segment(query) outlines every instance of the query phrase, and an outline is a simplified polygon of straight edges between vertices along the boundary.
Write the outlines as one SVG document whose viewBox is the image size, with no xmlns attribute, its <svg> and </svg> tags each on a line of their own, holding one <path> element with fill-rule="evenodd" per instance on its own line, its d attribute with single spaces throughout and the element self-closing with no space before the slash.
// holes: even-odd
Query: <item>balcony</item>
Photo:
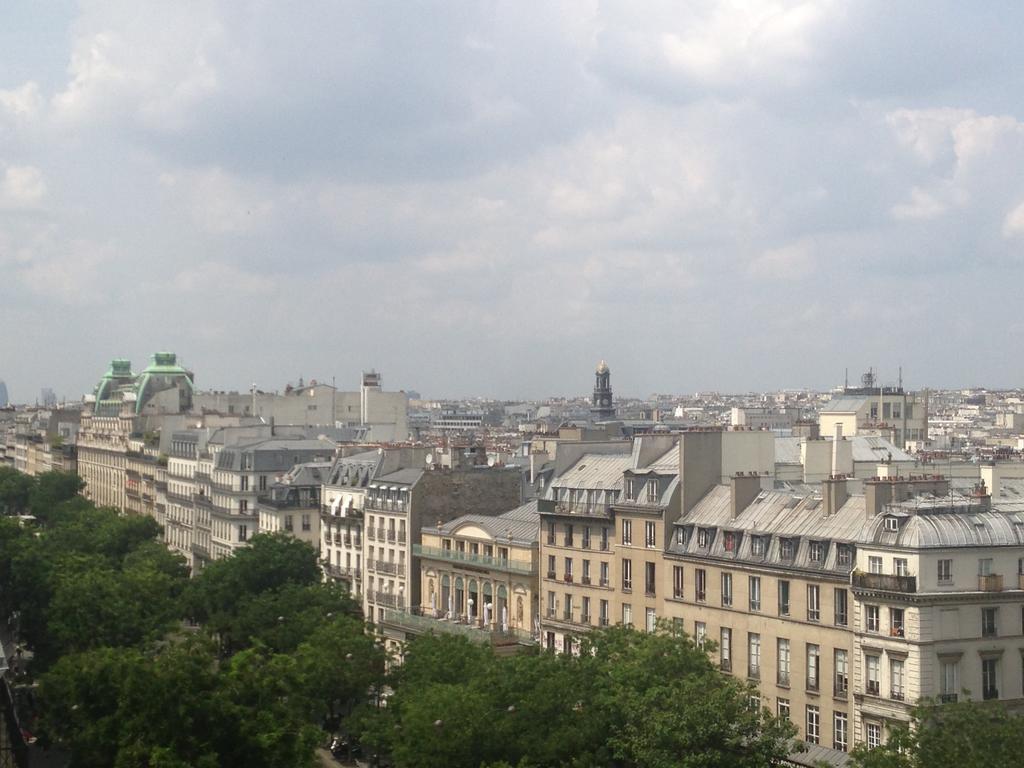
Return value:
<svg viewBox="0 0 1024 768">
<path fill-rule="evenodd" d="M 754 680 L 760 680 L 760 671 L 759 666 L 752 666 L 748 664 L 748 668 L 747 677 Z"/>
<path fill-rule="evenodd" d="M 880 684 L 878 680 L 866 680 L 866 692 L 868 695 L 879 696 L 880 694 Z"/>
<path fill-rule="evenodd" d="M 551 606 L 546 609 L 546 617 L 550 619 L 557 619 L 557 610 Z"/>
<path fill-rule="evenodd" d="M 574 517 L 593 517 L 605 519 L 611 519 L 611 505 L 607 503 L 582 503 L 556 502 L 552 500 L 541 499 L 538 503 L 538 510 L 542 513 L 573 516 Z"/>
<path fill-rule="evenodd" d="M 958 693 L 943 693 L 939 695 L 939 702 L 943 704 L 952 703 L 957 703 L 958 699 Z"/>
<path fill-rule="evenodd" d="M 414 544 L 413 549 L 414 555 L 435 560 L 442 560 L 454 563 L 462 563 L 513 573 L 527 575 L 536 573 L 536 569 L 532 562 L 524 560 L 513 560 L 436 547 Z M 548 578 L 555 578 L 554 572 L 549 572 Z"/>
<path fill-rule="evenodd" d="M 591 622 L 591 618 L 590 614 L 581 614 L 580 619 L 580 623 L 589 625 Z"/>
<path fill-rule="evenodd" d="M 590 585 L 591 583 L 591 578 L 588 576 L 582 576 L 580 582 L 582 584 L 586 585 Z"/>
<path fill-rule="evenodd" d="M 552 580 L 557 578 L 557 574 L 554 570 L 550 570 L 546 572 L 546 578 L 548 579 L 552 579 Z"/>
<path fill-rule="evenodd" d="M 894 700 L 900 701 L 904 701 L 904 693 L 902 689 L 891 690 L 890 698 Z"/>
<path fill-rule="evenodd" d="M 572 623 L 573 619 L 573 614 L 572 609 L 568 609 L 563 612 L 563 621 Z"/>
<path fill-rule="evenodd" d="M 602 587 L 607 588 L 610 586 L 609 579 L 605 578 L 601 578 L 600 580 L 599 578 L 599 586 Z"/>
<path fill-rule="evenodd" d="M 372 528 L 367 528 L 366 531 L 366 538 L 371 541 L 375 541 L 376 539 L 375 530 Z"/>
<path fill-rule="evenodd" d="M 978 580 L 978 590 L 984 592 L 999 592 L 1003 590 L 1003 575 L 991 574 L 989 575 L 979 575 Z"/>
<path fill-rule="evenodd" d="M 380 560 L 373 561 L 373 569 L 379 573 L 393 575 L 397 575 L 398 573 L 399 564 Z"/>
<path fill-rule="evenodd" d="M 581 548 L 584 549 L 588 549 L 588 551 L 591 547 L 591 542 L 589 538 L 584 538 L 581 543 Z"/>
<path fill-rule="evenodd" d="M 431 617 L 428 609 L 413 608 L 409 611 L 391 610 L 385 611 L 384 623 L 418 634 L 423 634 L 432 632 L 461 635 L 474 642 L 501 645 L 508 645 L 516 643 L 523 645 L 536 645 L 536 639 L 530 632 L 512 627 L 502 630 L 497 626 L 491 628 Z"/>
<path fill-rule="evenodd" d="M 381 606 L 395 608 L 398 606 L 398 595 L 380 591 L 373 591 L 371 601 Z"/>
<path fill-rule="evenodd" d="M 889 592 L 909 594 L 916 593 L 916 576 L 902 576 L 882 574 L 854 572 L 852 576 L 852 585 L 854 589 L 881 592 Z"/>
<path fill-rule="evenodd" d="M 609 542 L 607 540 L 603 540 L 600 542 L 599 549 L 601 551 L 609 551 L 610 545 L 609 547 Z"/>
<path fill-rule="evenodd" d="M 848 694 L 848 678 L 842 677 L 834 680 L 833 689 L 833 696 L 839 698 L 846 698 Z"/>
<path fill-rule="evenodd" d="M 386 541 L 390 543 L 395 543 L 397 538 L 396 531 L 388 531 L 386 535 Z"/>
<path fill-rule="evenodd" d="M 567 573 L 563 575 L 563 581 L 566 583 L 573 583 L 573 574 L 569 573 Z"/>
<path fill-rule="evenodd" d="M 376 536 L 377 540 L 382 542 L 386 540 L 386 529 L 382 527 L 378 527 L 376 530 Z"/>
<path fill-rule="evenodd" d="M 609 618 L 606 616 L 600 616 L 599 619 L 599 626 L 604 627 L 609 626 Z"/>
</svg>

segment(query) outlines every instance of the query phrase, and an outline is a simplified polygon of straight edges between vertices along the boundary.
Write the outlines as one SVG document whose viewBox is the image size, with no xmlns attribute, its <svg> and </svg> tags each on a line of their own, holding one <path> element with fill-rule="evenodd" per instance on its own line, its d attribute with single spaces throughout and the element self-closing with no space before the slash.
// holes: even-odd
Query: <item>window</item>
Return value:
<svg viewBox="0 0 1024 768">
<path fill-rule="evenodd" d="M 238 528 L 238 541 L 241 542 L 247 541 L 247 525 L 240 525 Z"/>
<path fill-rule="evenodd" d="M 244 499 L 239 501 L 239 513 L 247 513 L 248 509 L 248 500 Z"/>
<path fill-rule="evenodd" d="M 731 670 L 731 629 L 727 627 L 722 627 L 720 633 L 720 661 L 721 669 L 727 672 Z"/>
<path fill-rule="evenodd" d="M 680 546 L 684 546 L 686 543 L 686 532 L 684 528 L 681 527 L 676 529 L 676 536 L 675 534 L 676 545 Z"/>
<path fill-rule="evenodd" d="M 588 596 L 581 597 L 581 614 L 580 619 L 581 623 L 588 624 L 590 623 L 590 608 L 591 600 Z"/>
<path fill-rule="evenodd" d="M 793 559 L 795 555 L 796 545 L 796 541 L 793 539 L 782 539 L 780 542 L 780 558 L 789 560 Z"/>
<path fill-rule="evenodd" d="M 706 622 L 697 621 L 695 624 L 695 641 L 698 648 L 703 648 L 706 640 Z"/>
<path fill-rule="evenodd" d="M 243 474 L 240 478 L 240 491 L 248 491 L 249 487 L 249 477 Z"/>
<path fill-rule="evenodd" d="M 993 562 L 991 558 L 985 558 L 983 559 L 979 559 L 979 566 L 978 570 L 979 576 L 988 576 L 992 574 L 992 564 Z"/>
<path fill-rule="evenodd" d="M 869 572 L 873 574 L 882 574 L 883 564 L 882 557 L 878 556 L 869 556 Z"/>
<path fill-rule="evenodd" d="M 602 527 L 601 532 L 601 536 L 600 547 L 601 551 L 607 551 L 609 548 L 609 536 L 607 527 Z"/>
<path fill-rule="evenodd" d="M 656 525 L 654 521 L 645 521 L 645 546 L 649 548 L 656 547 Z"/>
<path fill-rule="evenodd" d="M 267 479 L 265 475 L 259 475 L 259 491 L 265 491 L 267 484 Z"/>
<path fill-rule="evenodd" d="M 590 569 L 591 561 L 588 559 L 584 559 L 582 562 L 582 568 L 581 579 L 582 583 L 587 584 L 591 584 L 591 567 Z"/>
<path fill-rule="evenodd" d="M 880 611 L 879 606 L 875 605 L 865 605 L 866 630 L 869 632 L 874 632 L 876 633 L 880 631 Z"/>
<path fill-rule="evenodd" d="M 286 515 L 284 518 L 284 530 L 289 532 L 293 531 L 293 515 Z"/>
<path fill-rule="evenodd" d="M 632 542 L 632 521 L 627 519 L 622 519 L 622 544 L 629 546 Z"/>
<path fill-rule="evenodd" d="M 564 528 L 564 546 L 569 547 L 574 546 L 574 528 L 572 524 L 566 524 Z"/>
<path fill-rule="evenodd" d="M 659 491 L 659 482 L 655 479 L 649 479 L 646 484 L 646 490 L 647 502 L 651 504 L 656 504 L 659 500 L 660 496 Z"/>
<path fill-rule="evenodd" d="M 807 644 L 806 649 L 806 681 L 808 690 L 817 691 L 820 687 L 819 682 L 820 660 L 820 649 L 818 645 L 814 644 Z"/>
<path fill-rule="evenodd" d="M 625 483 L 625 499 L 628 501 L 632 501 L 636 499 L 636 482 L 634 478 L 626 478 Z"/>
<path fill-rule="evenodd" d="M 815 622 L 820 621 L 820 587 L 817 585 L 807 585 L 807 620 Z"/>
<path fill-rule="evenodd" d="M 894 558 L 893 563 L 893 570 L 895 575 L 904 577 L 909 575 L 908 560 L 904 558 Z"/>
<path fill-rule="evenodd" d="M 654 562 L 645 562 L 645 596 L 655 596 L 656 592 L 656 571 Z"/>
<path fill-rule="evenodd" d="M 845 697 L 848 691 L 848 680 L 849 680 L 847 651 L 842 649 L 836 649 L 834 652 L 834 661 L 835 677 L 833 689 L 834 695 L 838 696 Z"/>
<path fill-rule="evenodd" d="M 645 613 L 646 623 L 646 632 L 652 633 L 656 630 L 657 626 L 656 610 L 653 608 L 647 608 Z"/>
<path fill-rule="evenodd" d="M 880 696 L 879 657 L 875 655 L 865 655 L 866 692 L 871 695 Z"/>
<path fill-rule="evenodd" d="M 820 563 L 824 561 L 825 545 L 823 542 L 811 541 L 809 545 L 809 558 L 812 563 Z"/>
<path fill-rule="evenodd" d="M 790 719 L 790 702 L 788 698 L 780 698 L 777 699 L 777 714 L 780 719 Z"/>
<path fill-rule="evenodd" d="M 547 544 L 552 545 L 556 544 L 555 531 L 555 522 L 548 522 L 547 539 Z"/>
<path fill-rule="evenodd" d="M 790 581 L 780 580 L 778 583 L 778 611 L 780 616 L 788 616 L 790 612 Z"/>
<path fill-rule="evenodd" d="M 760 670 L 760 635 L 756 633 L 748 633 L 748 677 L 756 679 L 759 678 Z"/>
<path fill-rule="evenodd" d="M 992 607 L 988 608 L 982 608 L 982 637 L 993 637 L 997 636 L 997 608 Z"/>
<path fill-rule="evenodd" d="M 606 561 L 601 561 L 600 566 L 600 586 L 607 587 L 610 585 L 609 572 L 609 563 Z"/>
<path fill-rule="evenodd" d="M 881 746 L 881 726 L 877 723 L 866 723 L 867 737 L 867 746 L 872 749 Z"/>
<path fill-rule="evenodd" d="M 547 562 L 548 562 L 547 569 L 547 578 L 552 579 L 556 578 L 556 555 L 548 555 Z"/>
<path fill-rule="evenodd" d="M 708 529 L 698 529 L 697 542 L 698 547 L 703 548 L 708 547 L 709 541 L 709 534 Z"/>
<path fill-rule="evenodd" d="M 554 591 L 548 591 L 547 610 L 549 617 L 554 617 L 556 610 L 556 599 Z"/>
<path fill-rule="evenodd" d="M 959 687 L 959 661 L 946 659 L 941 661 L 941 689 L 940 700 L 944 703 L 956 702 L 958 697 Z"/>
<path fill-rule="evenodd" d="M 760 611 L 761 607 L 761 579 L 757 576 L 749 576 L 749 607 L 751 611 Z"/>
<path fill-rule="evenodd" d="M 631 560 L 625 558 L 622 562 L 622 589 L 625 591 L 631 591 L 632 587 L 632 577 Z"/>
<path fill-rule="evenodd" d="M 311 518 L 309 514 L 302 514 L 302 530 L 308 533 L 311 529 Z"/>
<path fill-rule="evenodd" d="M 732 574 L 724 571 L 721 575 L 721 604 L 724 606 L 732 606 Z"/>
<path fill-rule="evenodd" d="M 941 559 L 937 561 L 937 579 L 939 584 L 952 584 L 953 580 L 952 575 L 952 559 Z"/>
<path fill-rule="evenodd" d="M 609 604 L 607 600 L 602 599 L 599 603 L 599 622 L 600 626 L 607 626 L 609 623 Z"/>
<path fill-rule="evenodd" d="M 820 739 L 820 714 L 818 706 L 807 705 L 806 710 L 806 742 L 813 744 L 818 744 Z"/>
<path fill-rule="evenodd" d="M 590 526 L 583 526 L 582 539 L 581 547 L 585 549 L 590 549 L 591 543 L 591 531 Z"/>
<path fill-rule="evenodd" d="M 893 658 L 890 661 L 890 672 L 891 698 L 895 700 L 904 700 L 904 660 Z"/>
<path fill-rule="evenodd" d="M 999 697 L 998 688 L 998 658 L 982 658 L 982 692 L 984 700 L 996 699 Z"/>
<path fill-rule="evenodd" d="M 777 641 L 777 684 L 783 686 L 789 686 L 790 682 L 790 643 L 788 639 L 780 638 Z"/>
<path fill-rule="evenodd" d="M 905 635 L 904 609 L 890 608 L 890 636 L 903 638 Z"/>
<path fill-rule="evenodd" d="M 846 626 L 848 623 L 848 597 L 846 589 L 842 588 L 835 588 L 834 593 L 834 623 L 838 626 Z"/>
<path fill-rule="evenodd" d="M 564 581 L 569 582 L 573 581 L 573 557 L 564 557 L 564 570 L 563 575 Z"/>
<path fill-rule="evenodd" d="M 833 748 L 842 752 L 846 752 L 848 748 L 848 717 L 846 713 L 840 712 L 834 712 L 833 740 Z"/>
<path fill-rule="evenodd" d="M 899 528 L 899 524 L 897 518 L 892 516 L 887 516 L 884 520 L 884 527 L 886 531 L 893 532 L 897 532 Z"/>
<path fill-rule="evenodd" d="M 736 552 L 737 537 L 735 533 L 731 531 L 726 531 L 723 535 L 723 546 L 726 552 Z"/>
<path fill-rule="evenodd" d="M 706 599 L 706 571 L 703 569 L 695 569 L 695 599 L 699 602 L 704 602 Z"/>
<path fill-rule="evenodd" d="M 630 604 L 622 604 L 622 623 L 626 626 L 632 626 L 632 608 Z"/>
<path fill-rule="evenodd" d="M 573 595 L 570 593 L 565 593 L 563 605 L 563 619 L 570 622 L 573 620 Z"/>
<path fill-rule="evenodd" d="M 684 580 L 683 567 L 679 566 L 673 566 L 673 597 L 681 600 L 684 596 Z"/>
<path fill-rule="evenodd" d="M 752 556 L 762 557 L 766 555 L 768 546 L 768 537 L 764 536 L 751 536 L 751 552 Z"/>
<path fill-rule="evenodd" d="M 848 545 L 841 544 L 837 546 L 837 564 L 842 567 L 849 567 L 852 563 L 852 548 Z"/>
</svg>

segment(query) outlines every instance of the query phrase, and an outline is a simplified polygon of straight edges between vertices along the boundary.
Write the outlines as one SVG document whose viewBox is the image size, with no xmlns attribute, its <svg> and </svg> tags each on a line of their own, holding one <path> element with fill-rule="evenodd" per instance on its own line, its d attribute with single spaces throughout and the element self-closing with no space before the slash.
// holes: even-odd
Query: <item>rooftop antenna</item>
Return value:
<svg viewBox="0 0 1024 768">
<path fill-rule="evenodd" d="M 902 366 L 899 366 L 898 383 L 899 389 L 902 390 Z"/>
<path fill-rule="evenodd" d="M 844 380 L 844 390 L 849 388 L 849 377 L 848 375 L 849 371 L 848 366 L 846 369 L 845 367 Z"/>
</svg>

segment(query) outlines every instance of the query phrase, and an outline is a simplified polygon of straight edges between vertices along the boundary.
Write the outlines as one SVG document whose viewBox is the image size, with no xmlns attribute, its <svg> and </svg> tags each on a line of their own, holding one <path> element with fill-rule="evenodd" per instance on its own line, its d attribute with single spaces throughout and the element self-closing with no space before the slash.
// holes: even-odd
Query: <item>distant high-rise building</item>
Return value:
<svg viewBox="0 0 1024 768">
<path fill-rule="evenodd" d="M 5 383 L 0 379 L 0 407 L 6 407 L 9 403 L 8 392 Z"/>
<path fill-rule="evenodd" d="M 54 407 L 57 403 L 57 397 L 53 390 L 49 388 L 42 388 L 41 393 L 41 405 L 45 407 Z"/>
</svg>

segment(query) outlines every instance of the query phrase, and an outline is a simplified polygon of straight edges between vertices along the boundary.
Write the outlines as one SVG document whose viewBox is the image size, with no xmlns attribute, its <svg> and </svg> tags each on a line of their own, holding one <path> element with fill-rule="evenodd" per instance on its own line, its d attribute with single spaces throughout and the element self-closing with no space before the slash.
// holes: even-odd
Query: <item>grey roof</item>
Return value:
<svg viewBox="0 0 1024 768">
<path fill-rule="evenodd" d="M 327 484 L 334 486 L 365 487 L 374 476 L 378 470 L 383 458 L 380 452 L 376 450 L 370 450 L 344 457 L 340 457 L 335 460 L 328 477 Z"/>
<path fill-rule="evenodd" d="M 282 477 L 279 483 L 286 485 L 322 485 L 327 478 L 331 462 L 307 462 L 297 465 Z"/>
<path fill-rule="evenodd" d="M 632 457 L 630 451 L 616 454 L 584 454 L 567 470 L 552 480 L 551 488 L 582 489 L 621 489 L 623 485 L 624 472 L 631 467 Z M 632 447 L 629 443 L 625 443 L 628 449 Z"/>
<path fill-rule="evenodd" d="M 865 435 L 855 435 L 845 438 L 851 442 L 853 461 L 858 462 L 877 463 L 888 460 L 895 462 L 915 462 L 914 457 L 897 447 L 889 441 L 880 437 Z M 805 438 L 797 437 L 776 437 L 775 442 L 775 462 L 781 464 L 801 464 L 801 441 Z"/>
<path fill-rule="evenodd" d="M 843 752 L 820 745 L 804 743 L 802 752 L 795 752 L 788 756 L 786 762 L 791 765 L 817 768 L 823 765 L 839 768 L 849 765 L 852 759 L 848 753 Z"/>
<path fill-rule="evenodd" d="M 511 533 L 513 543 L 523 545 L 536 544 L 539 540 L 539 517 L 537 500 L 533 500 L 498 516 L 490 516 L 474 514 L 463 515 L 438 527 L 424 527 L 422 531 L 443 535 L 455 535 L 461 527 L 470 524 L 481 528 L 498 541 L 506 540 Z"/>
<path fill-rule="evenodd" d="M 866 397 L 840 397 L 831 400 L 820 408 L 820 413 L 845 413 L 854 412 L 865 406 L 863 405 L 871 399 Z"/>
<path fill-rule="evenodd" d="M 376 482 L 383 484 L 395 484 L 412 485 L 416 483 L 422 476 L 425 470 L 421 469 L 405 468 L 376 478 Z"/>
</svg>

